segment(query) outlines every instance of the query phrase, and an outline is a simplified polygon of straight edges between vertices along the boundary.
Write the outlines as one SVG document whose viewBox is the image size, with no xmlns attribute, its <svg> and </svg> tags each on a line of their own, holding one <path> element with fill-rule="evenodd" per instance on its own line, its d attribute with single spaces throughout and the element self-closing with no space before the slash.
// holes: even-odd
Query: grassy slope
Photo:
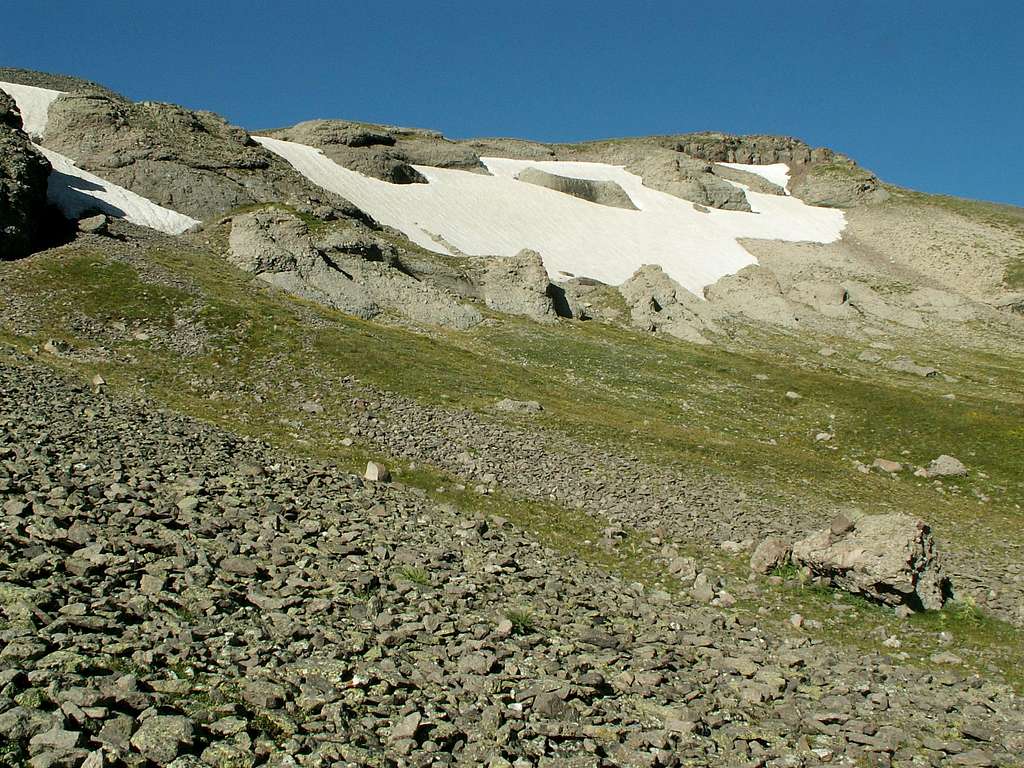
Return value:
<svg viewBox="0 0 1024 768">
<path fill-rule="evenodd" d="M 831 340 L 843 354 L 827 361 L 814 353 L 822 342 L 789 337 L 753 338 L 740 349 L 708 349 L 657 339 L 594 323 L 563 323 L 547 326 L 509 319 L 468 332 L 421 334 L 367 323 L 257 287 L 248 277 L 197 251 L 153 250 L 145 256 L 145 280 L 130 266 L 82 250 L 0 265 L 1 289 L 31 305 L 39 330 L 19 337 L 4 331 L 5 340 L 25 350 L 50 338 L 67 338 L 91 361 L 59 361 L 89 375 L 98 371 L 116 388 L 137 389 L 177 409 L 294 450 L 326 456 L 353 468 L 366 456 L 338 444 L 346 425 L 330 416 L 343 410 L 344 391 L 331 384 L 347 375 L 428 402 L 482 408 L 505 396 L 540 400 L 545 404 L 544 426 L 585 440 L 621 447 L 660 463 L 708 468 L 771 500 L 822 507 L 851 502 L 870 509 L 898 508 L 930 519 L 942 539 L 994 547 L 1020 543 L 1024 498 L 1024 394 L 1018 378 L 1024 359 L 938 346 L 904 351 L 962 377 L 957 384 L 911 379 L 853 362 L 857 350 Z M 936 622 L 955 627 L 961 653 L 974 668 L 1024 669 L 1024 654 L 1018 632 L 969 610 L 918 619 L 898 629 L 889 613 L 856 602 L 852 613 L 833 615 L 831 597 L 792 584 L 772 596 L 779 622 L 794 611 L 822 618 L 832 638 L 871 651 L 878 643 L 859 630 L 868 622 L 912 638 L 907 647 L 924 656 L 934 651 Z M 442 500 L 477 514 L 502 514 L 552 545 L 630 577 L 656 585 L 664 580 L 643 537 L 636 534 L 611 554 L 595 545 L 602 522 L 557 507 L 451 491 L 452 480 L 426 466 L 401 476 Z M 882 456 L 922 463 L 945 451 L 960 456 L 973 470 L 970 480 L 945 484 L 942 494 L 923 480 L 860 474 L 851 462 Z M 208 336 L 205 351 L 188 357 L 161 343 L 161 334 L 185 319 L 196 319 Z M 327 411 L 313 420 L 295 411 L 304 398 L 320 399 Z M 724 571 L 742 579 L 744 563 L 704 551 Z M 149 340 L 107 333 L 117 323 L 147 331 Z M 836 432 L 839 451 L 813 439 L 819 431 Z M 984 505 L 969 494 L 975 488 L 993 498 Z M 790 389 L 804 396 L 795 404 L 784 397 Z M 940 395 L 955 391 L 954 402 Z"/>
</svg>

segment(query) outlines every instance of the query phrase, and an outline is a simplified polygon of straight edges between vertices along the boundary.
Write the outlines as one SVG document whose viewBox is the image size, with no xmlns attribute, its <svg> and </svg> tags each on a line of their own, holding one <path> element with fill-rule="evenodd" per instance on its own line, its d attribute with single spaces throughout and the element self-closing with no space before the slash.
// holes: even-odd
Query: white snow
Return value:
<svg viewBox="0 0 1024 768">
<path fill-rule="evenodd" d="M 741 237 L 829 243 L 840 238 L 846 220 L 841 211 L 808 206 L 796 198 L 747 192 L 753 213 L 712 209 L 704 214 L 687 201 L 644 187 L 640 178 L 621 167 L 596 163 L 537 161 L 482 158 L 492 176 L 464 171 L 415 166 L 430 183 L 396 185 L 340 167 L 313 147 L 264 137 L 253 137 L 264 146 L 282 157 L 311 181 L 348 199 L 383 224 L 398 228 L 413 241 L 435 252 L 451 253 L 442 242 L 466 254 L 510 256 L 527 247 L 540 252 L 550 276 L 561 280 L 567 275 L 591 277 L 613 285 L 621 284 L 644 264 L 657 264 L 687 289 L 702 297 L 703 288 L 757 260 L 736 241 Z M 532 166 L 553 174 L 618 182 L 640 210 L 634 211 L 604 206 L 513 179 L 518 172 Z"/>
<path fill-rule="evenodd" d="M 77 167 L 72 160 L 64 155 L 35 144 L 36 148 L 47 157 L 53 169 L 48 181 L 48 199 L 70 218 L 75 218 L 90 210 L 98 210 L 108 215 L 170 234 L 180 234 L 199 222 L 195 219 L 163 207 L 137 194 Z M 14 98 L 21 113 L 25 132 L 35 139 L 40 140 L 46 129 L 49 107 L 62 92 L 53 90 L 4 82 L 0 82 L 0 88 Z"/>
<path fill-rule="evenodd" d="M 37 145 L 37 149 L 45 155 L 53 167 L 48 184 L 48 199 L 68 217 L 73 219 L 90 210 L 97 210 L 115 218 L 125 219 L 133 223 L 170 234 L 180 234 L 199 222 L 195 219 L 163 207 L 129 190 L 106 181 L 74 165 L 72 160 L 61 154 Z"/>
<path fill-rule="evenodd" d="M 41 139 L 45 131 L 48 120 L 49 106 L 63 93 L 59 91 L 5 82 L 0 82 L 0 89 L 8 93 L 16 102 L 22 117 L 24 130 L 28 135 L 37 140 Z"/>
<path fill-rule="evenodd" d="M 727 167 L 755 174 L 760 176 L 768 181 L 781 187 L 789 194 L 787 186 L 790 178 L 790 167 L 785 163 L 778 163 L 761 165 L 757 164 L 729 163 L 723 162 L 717 164 Z"/>
</svg>

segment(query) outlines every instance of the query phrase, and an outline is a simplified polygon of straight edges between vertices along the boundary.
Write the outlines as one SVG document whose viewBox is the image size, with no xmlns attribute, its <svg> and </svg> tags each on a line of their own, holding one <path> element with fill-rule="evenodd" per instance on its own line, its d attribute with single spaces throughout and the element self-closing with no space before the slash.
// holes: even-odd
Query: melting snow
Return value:
<svg viewBox="0 0 1024 768">
<path fill-rule="evenodd" d="M 445 244 L 466 254 L 511 256 L 525 247 L 540 251 L 550 276 L 558 280 L 568 274 L 594 278 L 617 286 L 644 264 L 658 264 L 673 278 L 700 297 L 705 286 L 756 261 L 737 241 L 738 237 L 827 243 L 839 239 L 846 220 L 840 210 L 811 207 L 796 198 L 746 192 L 754 213 L 716 210 L 701 213 L 691 203 L 644 186 L 640 178 L 621 167 L 597 163 L 510 160 L 498 158 L 481 158 L 493 176 L 463 171 L 415 166 L 430 183 L 398 185 L 375 179 L 341 167 L 313 147 L 269 138 L 253 138 L 288 161 L 301 173 L 321 187 L 340 194 L 382 223 L 400 229 L 413 241 L 435 252 L 450 253 Z M 630 211 L 600 205 L 514 179 L 515 175 L 530 166 L 556 175 L 618 182 L 640 210 Z"/>
<path fill-rule="evenodd" d="M 24 131 L 36 140 L 41 139 L 47 126 L 49 106 L 63 93 L 59 91 L 5 82 L 0 82 L 0 90 L 6 91 L 16 102 L 22 117 Z"/>
<path fill-rule="evenodd" d="M 106 181 L 76 166 L 70 158 L 46 148 L 37 146 L 54 167 L 48 182 L 48 199 L 68 217 L 73 219 L 90 210 L 97 210 L 115 218 L 125 219 L 135 224 L 171 234 L 180 234 L 199 222 L 192 218 L 161 206 L 129 190 Z"/>
<path fill-rule="evenodd" d="M 727 167 L 755 174 L 760 176 L 770 182 L 779 186 L 789 194 L 787 187 L 790 175 L 790 170 L 788 165 L 784 163 L 767 164 L 763 165 L 754 164 L 732 163 L 723 162 L 717 164 Z"/>
</svg>

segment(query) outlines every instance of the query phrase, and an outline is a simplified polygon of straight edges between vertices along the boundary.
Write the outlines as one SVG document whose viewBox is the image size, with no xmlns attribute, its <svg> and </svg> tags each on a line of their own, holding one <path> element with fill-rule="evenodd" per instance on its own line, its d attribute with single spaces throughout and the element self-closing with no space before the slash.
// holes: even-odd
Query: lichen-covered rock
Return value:
<svg viewBox="0 0 1024 768">
<path fill-rule="evenodd" d="M 12 98 L 0 90 L 0 258 L 17 258 L 29 253 L 39 234 L 46 211 L 47 184 L 51 168 L 49 162 L 35 149 L 22 129 L 21 116 Z"/>
<path fill-rule="evenodd" d="M 828 528 L 819 531 L 795 543 L 791 552 L 794 564 L 809 568 L 814 575 L 826 578 L 836 587 L 892 606 L 905 605 L 915 610 L 942 608 L 949 592 L 949 583 L 943 572 L 929 526 L 921 520 L 909 515 L 896 513 L 881 515 L 863 515 L 854 520 L 839 518 Z"/>
<path fill-rule="evenodd" d="M 761 574 L 766 574 L 777 568 L 784 566 L 789 562 L 792 551 L 792 547 L 789 542 L 777 537 L 768 537 L 757 546 L 752 554 L 750 561 L 750 567 L 753 572 Z"/>
<path fill-rule="evenodd" d="M 718 330 L 713 320 L 713 311 L 709 305 L 692 294 L 672 279 L 657 265 L 645 265 L 620 286 L 619 290 L 630 310 L 630 318 L 633 326 L 648 331 L 665 333 L 693 343 L 710 344 L 704 334 Z"/>
</svg>

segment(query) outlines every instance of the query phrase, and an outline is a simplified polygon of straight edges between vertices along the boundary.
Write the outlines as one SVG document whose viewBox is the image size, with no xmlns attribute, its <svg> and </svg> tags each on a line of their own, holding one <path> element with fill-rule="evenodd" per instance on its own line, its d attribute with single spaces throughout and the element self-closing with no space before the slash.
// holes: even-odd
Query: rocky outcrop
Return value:
<svg viewBox="0 0 1024 768">
<path fill-rule="evenodd" d="M 272 137 L 321 149 L 327 157 L 344 167 L 372 177 L 398 184 L 425 183 L 426 179 L 412 166 L 417 165 L 464 170 L 483 173 L 487 170 L 471 147 L 447 140 L 442 134 L 433 131 L 376 125 L 338 120 L 313 120 L 268 133 Z"/>
<path fill-rule="evenodd" d="M 482 274 L 481 296 L 488 307 L 496 311 L 514 315 L 524 316 L 539 322 L 553 322 L 556 318 L 550 282 L 540 254 L 533 250 L 525 249 L 511 257 L 497 257 L 487 261 Z"/>
<path fill-rule="evenodd" d="M 25 69 L 0 67 L 0 81 L 65 92 L 93 92 L 111 99 L 124 102 L 128 101 L 124 96 L 98 83 L 81 78 L 65 75 L 48 73 Z"/>
<path fill-rule="evenodd" d="M 950 593 L 949 581 L 944 576 L 929 526 L 919 519 L 905 514 L 862 515 L 854 520 L 841 516 L 834 519 L 829 527 L 795 543 L 792 549 L 792 562 L 810 570 L 813 575 L 829 580 L 834 586 L 888 605 L 899 606 L 904 605 L 914 610 L 941 608 Z"/>
<path fill-rule="evenodd" d="M 345 222 L 355 232 L 333 231 L 314 240 L 305 223 L 296 215 L 281 209 L 266 209 L 237 216 L 231 220 L 228 260 L 270 284 L 294 294 L 366 319 L 375 318 L 385 312 L 417 323 L 465 329 L 481 321 L 480 313 L 472 307 L 464 306 L 451 294 L 428 283 L 419 281 L 397 268 L 397 254 L 386 245 L 375 241 L 371 233 L 362 232 L 356 222 Z"/>
<path fill-rule="evenodd" d="M 753 320 L 790 328 L 797 327 L 800 321 L 796 308 L 784 296 L 777 278 L 771 270 L 759 265 L 750 265 L 731 275 L 726 276 L 704 289 L 705 297 L 717 310 L 734 315 L 744 315 Z"/>
<path fill-rule="evenodd" d="M 762 135 L 731 135 L 713 132 L 703 132 L 656 138 L 660 145 L 691 156 L 713 162 L 728 162 L 750 164 L 762 164 L 785 163 L 792 166 L 831 161 L 836 154 L 826 148 L 812 148 L 804 142 L 793 137 Z"/>
<path fill-rule="evenodd" d="M 702 301 L 673 280 L 657 265 L 645 265 L 620 286 L 619 290 L 630 310 L 630 321 L 633 326 L 647 331 L 665 333 L 696 344 L 710 344 L 705 334 L 719 331 L 713 321 L 713 312 L 706 302 Z"/>
<path fill-rule="evenodd" d="M 601 205 L 631 210 L 637 210 L 632 200 L 622 187 L 614 181 L 573 178 L 548 173 L 535 167 L 531 167 L 522 171 L 516 176 L 517 180 L 539 186 Z"/>
<path fill-rule="evenodd" d="M 305 206 L 332 208 L 354 216 L 359 212 L 340 197 L 312 185 L 283 160 L 254 142 L 247 132 L 208 112 L 196 112 L 172 105 L 152 102 L 132 103 L 118 100 L 97 92 L 75 92 L 63 94 L 51 106 L 43 145 L 69 157 L 80 167 L 159 204 L 201 220 L 243 206 L 266 202 L 283 201 Z"/>
<path fill-rule="evenodd" d="M 837 159 L 829 162 L 813 165 L 803 172 L 796 175 L 790 183 L 790 192 L 809 205 L 838 208 L 846 208 L 883 202 L 891 196 L 875 175 L 846 159 Z"/>
<path fill-rule="evenodd" d="M 816 312 L 832 319 L 849 319 L 857 317 L 857 312 L 848 304 L 848 292 L 843 286 L 831 281 L 813 280 L 804 280 L 794 283 L 786 294 L 787 300 L 811 307 Z"/>
<path fill-rule="evenodd" d="M 47 208 L 46 198 L 50 164 L 32 145 L 28 137 L 22 130 L 21 116 L 12 98 L 0 90 L 0 258 L 17 258 L 28 254 L 39 235 Z"/>
</svg>

